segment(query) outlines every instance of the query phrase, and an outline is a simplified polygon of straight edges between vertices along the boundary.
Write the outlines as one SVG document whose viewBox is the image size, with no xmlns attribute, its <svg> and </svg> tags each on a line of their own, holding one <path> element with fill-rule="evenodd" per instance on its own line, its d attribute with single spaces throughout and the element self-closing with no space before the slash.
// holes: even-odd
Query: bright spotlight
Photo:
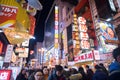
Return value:
<svg viewBox="0 0 120 80">
<path fill-rule="evenodd" d="M 98 50 L 102 52 L 104 50 L 101 48 Z"/>
</svg>

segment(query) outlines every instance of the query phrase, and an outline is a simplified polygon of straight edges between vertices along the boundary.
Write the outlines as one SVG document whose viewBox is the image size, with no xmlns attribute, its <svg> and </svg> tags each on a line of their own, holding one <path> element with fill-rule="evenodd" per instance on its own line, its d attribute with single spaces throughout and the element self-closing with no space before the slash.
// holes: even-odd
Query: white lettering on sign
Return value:
<svg viewBox="0 0 120 80">
<path fill-rule="evenodd" d="M 79 30 L 82 32 L 87 32 L 88 28 L 87 28 L 86 24 L 79 24 Z"/>
<path fill-rule="evenodd" d="M 2 11 L 9 13 L 17 13 L 17 9 L 13 7 L 3 6 L 2 7 Z"/>
<path fill-rule="evenodd" d="M 8 74 L 7 72 L 2 72 L 0 75 L 0 80 L 7 80 Z"/>
<path fill-rule="evenodd" d="M 84 49 L 89 49 L 90 47 L 90 42 L 89 44 L 88 40 L 81 40 L 81 48 Z"/>
<path fill-rule="evenodd" d="M 86 24 L 86 22 L 85 18 L 81 17 L 78 17 L 78 23 L 81 24 Z"/>
<path fill-rule="evenodd" d="M 8 45 L 7 48 L 5 55 L 4 62 L 10 62 L 11 60 L 13 49 L 13 45 Z"/>
<path fill-rule="evenodd" d="M 83 53 L 80 55 L 76 57 L 75 58 L 76 63 L 77 61 L 82 62 L 89 61 L 93 60 L 93 52 L 91 50 L 90 52 L 84 53 Z"/>
<path fill-rule="evenodd" d="M 83 40 L 88 40 L 89 37 L 87 33 L 85 32 L 80 32 L 80 39 Z"/>
</svg>

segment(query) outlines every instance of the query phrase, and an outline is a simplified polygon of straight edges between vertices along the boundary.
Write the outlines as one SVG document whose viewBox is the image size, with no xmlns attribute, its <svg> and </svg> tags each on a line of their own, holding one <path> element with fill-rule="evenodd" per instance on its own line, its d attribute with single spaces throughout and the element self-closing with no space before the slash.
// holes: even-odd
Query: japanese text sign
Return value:
<svg viewBox="0 0 120 80">
<path fill-rule="evenodd" d="M 0 28 L 4 28 L 11 27 L 13 26 L 16 20 L 16 16 L 18 9 L 18 8 L 14 6 L 2 5 L 1 4 L 2 10 L 2 12 L 0 14 Z"/>
<path fill-rule="evenodd" d="M 11 76 L 12 70 L 0 70 L 0 80 L 10 80 Z"/>
</svg>

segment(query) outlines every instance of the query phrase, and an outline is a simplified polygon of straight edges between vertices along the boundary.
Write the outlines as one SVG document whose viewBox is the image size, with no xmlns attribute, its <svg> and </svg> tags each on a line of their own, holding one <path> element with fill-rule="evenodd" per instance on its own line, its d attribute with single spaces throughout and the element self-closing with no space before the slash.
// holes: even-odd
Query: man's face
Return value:
<svg viewBox="0 0 120 80">
<path fill-rule="evenodd" d="M 63 71 L 56 71 L 56 75 L 59 76 L 61 76 Z"/>
</svg>

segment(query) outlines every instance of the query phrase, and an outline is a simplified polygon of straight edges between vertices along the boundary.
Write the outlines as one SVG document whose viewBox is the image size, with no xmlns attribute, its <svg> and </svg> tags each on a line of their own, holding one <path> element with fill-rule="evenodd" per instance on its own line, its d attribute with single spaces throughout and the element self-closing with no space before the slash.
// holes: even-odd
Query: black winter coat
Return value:
<svg viewBox="0 0 120 80">
<path fill-rule="evenodd" d="M 17 80 L 27 80 L 29 79 L 25 78 L 25 75 L 21 74 L 19 74 L 16 79 Z"/>
<path fill-rule="evenodd" d="M 116 71 L 111 72 L 109 76 L 109 80 L 120 80 L 120 70 L 116 70 Z"/>
<path fill-rule="evenodd" d="M 101 70 L 96 70 L 95 74 L 93 76 L 93 80 L 108 80 L 108 78 L 107 74 L 106 74 Z"/>
</svg>

